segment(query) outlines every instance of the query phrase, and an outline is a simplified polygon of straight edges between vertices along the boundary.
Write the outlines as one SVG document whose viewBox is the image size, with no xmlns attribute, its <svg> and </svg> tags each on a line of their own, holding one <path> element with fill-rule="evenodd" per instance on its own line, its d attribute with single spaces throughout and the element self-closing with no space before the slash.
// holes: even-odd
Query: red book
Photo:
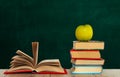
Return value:
<svg viewBox="0 0 120 77">
<path fill-rule="evenodd" d="M 74 59 L 101 59 L 101 56 L 99 50 L 72 50 L 74 49 L 70 50 L 71 58 Z"/>
<path fill-rule="evenodd" d="M 53 74 L 66 74 L 66 71 L 62 66 L 59 60 L 60 59 L 49 59 L 43 60 L 38 63 L 38 51 L 39 43 L 37 42 L 32 42 L 32 47 L 33 57 L 29 56 L 29 55 L 19 50 L 16 51 L 17 55 L 16 55 L 12 57 L 12 61 L 10 63 L 10 69 L 8 69 L 8 70 L 4 72 L 4 74 L 8 74 L 21 73 L 33 73 L 46 74 L 50 74 L 48 73 Z"/>
</svg>

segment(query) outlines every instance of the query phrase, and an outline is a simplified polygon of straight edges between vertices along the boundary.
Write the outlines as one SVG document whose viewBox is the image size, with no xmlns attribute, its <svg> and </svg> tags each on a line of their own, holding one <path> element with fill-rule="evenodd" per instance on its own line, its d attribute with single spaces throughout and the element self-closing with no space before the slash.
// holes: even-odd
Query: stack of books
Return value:
<svg viewBox="0 0 120 77">
<path fill-rule="evenodd" d="M 103 68 L 102 67 L 104 64 L 105 60 L 102 58 L 101 57 L 100 50 L 103 50 L 104 48 L 104 42 L 102 41 L 83 41 L 85 42 L 81 41 L 73 41 L 73 47 L 70 51 L 71 57 L 71 61 L 72 65 L 71 72 L 73 74 L 99 74 L 101 73 Z"/>
</svg>

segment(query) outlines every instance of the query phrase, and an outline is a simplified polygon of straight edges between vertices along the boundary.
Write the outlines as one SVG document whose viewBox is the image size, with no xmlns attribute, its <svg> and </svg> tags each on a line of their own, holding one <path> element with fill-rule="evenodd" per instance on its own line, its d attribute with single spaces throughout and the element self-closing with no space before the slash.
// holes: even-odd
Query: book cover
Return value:
<svg viewBox="0 0 120 77">
<path fill-rule="evenodd" d="M 67 74 L 67 70 L 65 69 L 64 68 L 64 72 L 56 72 L 52 71 L 54 72 L 50 71 L 46 71 L 38 72 L 30 70 L 22 70 L 10 71 L 5 71 L 4 74 L 24 74 L 22 73 L 26 74 L 30 74 L 28 73 L 33 74 Z"/>
</svg>

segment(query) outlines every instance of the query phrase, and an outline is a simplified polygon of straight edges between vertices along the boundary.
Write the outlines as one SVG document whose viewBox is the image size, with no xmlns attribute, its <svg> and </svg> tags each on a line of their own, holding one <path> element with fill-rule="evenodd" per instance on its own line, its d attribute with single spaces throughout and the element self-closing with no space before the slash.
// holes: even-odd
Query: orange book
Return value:
<svg viewBox="0 0 120 77">
<path fill-rule="evenodd" d="M 49 59 L 43 60 L 38 63 L 38 51 L 39 43 L 37 42 L 32 42 L 32 47 L 33 57 L 30 56 L 23 52 L 19 50 L 16 51 L 17 55 L 16 55 L 12 57 L 12 61 L 10 63 L 10 69 L 6 70 L 4 73 L 4 74 L 8 74 L 23 73 L 31 73 L 46 74 L 65 74 L 67 73 L 66 69 L 62 68 L 61 64 L 59 60 L 60 59 Z"/>
<path fill-rule="evenodd" d="M 100 59 L 101 57 L 99 50 L 70 50 L 71 58 L 78 59 Z"/>
</svg>

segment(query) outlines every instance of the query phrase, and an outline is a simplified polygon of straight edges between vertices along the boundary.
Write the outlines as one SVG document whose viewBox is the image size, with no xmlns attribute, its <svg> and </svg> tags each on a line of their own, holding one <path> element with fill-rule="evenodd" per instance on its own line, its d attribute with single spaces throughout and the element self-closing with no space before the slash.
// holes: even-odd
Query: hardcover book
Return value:
<svg viewBox="0 0 120 77">
<path fill-rule="evenodd" d="M 88 59 L 71 59 L 71 63 L 75 65 L 104 65 L 105 60 L 101 58 L 102 59 L 97 60 L 93 59 L 94 60 Z"/>
<path fill-rule="evenodd" d="M 65 74 L 67 73 L 66 69 L 62 68 L 61 64 L 59 60 L 60 59 L 49 59 L 43 60 L 38 63 L 38 51 L 39 43 L 37 42 L 32 42 L 32 47 L 33 57 L 30 56 L 23 52 L 19 50 L 16 51 L 17 55 L 16 55 L 12 57 L 12 61 L 10 63 L 10 69 L 9 69 L 3 73 L 5 74 L 9 74 L 22 73 L 31 73 L 46 74 Z"/>
<path fill-rule="evenodd" d="M 79 50 L 80 49 L 84 49 L 82 50 L 87 49 L 96 49 L 103 50 L 104 48 L 104 42 L 102 41 L 73 41 L 73 49 Z"/>
<path fill-rule="evenodd" d="M 73 58 L 76 59 L 74 58 L 81 59 L 100 59 L 101 57 L 99 50 L 70 50 L 71 58 Z"/>
<path fill-rule="evenodd" d="M 74 74 L 100 74 L 102 71 L 102 66 L 73 66 L 71 69 L 71 73 Z"/>
</svg>

